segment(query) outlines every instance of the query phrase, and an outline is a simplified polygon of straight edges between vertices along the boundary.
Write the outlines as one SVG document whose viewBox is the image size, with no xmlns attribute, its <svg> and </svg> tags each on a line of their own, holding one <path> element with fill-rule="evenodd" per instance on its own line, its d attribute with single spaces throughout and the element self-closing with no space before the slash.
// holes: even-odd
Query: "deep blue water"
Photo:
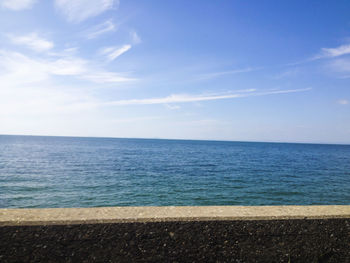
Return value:
<svg viewBox="0 0 350 263">
<path fill-rule="evenodd" d="M 281 205 L 350 204 L 350 145 L 331 145 L 276 143 L 201 141 L 135 139 L 89 138 L 22 136 L 0 136 L 0 207 L 5 208 L 34 207 L 68 207 L 190 205 Z"/>
</svg>

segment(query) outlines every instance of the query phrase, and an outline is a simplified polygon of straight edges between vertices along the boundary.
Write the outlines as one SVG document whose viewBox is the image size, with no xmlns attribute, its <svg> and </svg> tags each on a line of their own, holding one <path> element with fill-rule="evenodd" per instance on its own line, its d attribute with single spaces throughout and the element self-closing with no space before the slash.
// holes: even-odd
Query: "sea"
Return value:
<svg viewBox="0 0 350 263">
<path fill-rule="evenodd" d="M 350 205 L 350 145 L 247 142 L 179 140 L 99 138 L 55 137 L 33 136 L 14 136 L 0 135 L 0 208 L 93 207 L 122 206 L 187 206 L 232 205 L 257 206 L 268 205 Z"/>
</svg>

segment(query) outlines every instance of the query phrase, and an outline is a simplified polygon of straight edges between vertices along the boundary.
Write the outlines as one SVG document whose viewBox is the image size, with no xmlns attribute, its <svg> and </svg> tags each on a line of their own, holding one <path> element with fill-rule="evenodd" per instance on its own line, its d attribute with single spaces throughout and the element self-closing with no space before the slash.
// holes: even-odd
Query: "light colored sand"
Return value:
<svg viewBox="0 0 350 263">
<path fill-rule="evenodd" d="M 0 209 L 0 226 L 9 225 L 46 225 L 69 224 L 100 223 L 151 222 L 176 221 L 195 221 L 218 220 L 262 220 L 285 219 L 316 219 L 339 218 L 350 218 L 350 206 L 342 205 L 337 206 L 252 206 L 248 207 L 242 206 L 186 206 L 180 207 L 176 206 L 158 207 L 112 207 L 90 208 L 60 208 L 38 209 Z"/>
</svg>

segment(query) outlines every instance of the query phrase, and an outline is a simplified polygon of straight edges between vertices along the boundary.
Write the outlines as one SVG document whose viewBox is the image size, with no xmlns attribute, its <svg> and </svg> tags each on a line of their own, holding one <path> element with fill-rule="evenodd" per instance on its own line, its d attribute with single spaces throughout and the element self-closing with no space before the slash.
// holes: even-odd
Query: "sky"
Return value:
<svg viewBox="0 0 350 263">
<path fill-rule="evenodd" d="M 0 134 L 145 138 L 157 138 L 322 143 L 350 143 L 350 0 L 311 1 L 231 0 L 211 1 L 207 0 L 175 1 L 151 0 L 0 0 Z"/>
</svg>

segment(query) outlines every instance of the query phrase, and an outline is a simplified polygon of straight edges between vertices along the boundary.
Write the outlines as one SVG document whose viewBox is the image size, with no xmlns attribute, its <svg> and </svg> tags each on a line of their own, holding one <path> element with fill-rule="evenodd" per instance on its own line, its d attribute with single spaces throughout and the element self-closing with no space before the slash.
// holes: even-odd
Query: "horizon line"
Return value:
<svg viewBox="0 0 350 263">
<path fill-rule="evenodd" d="M 289 141 L 261 141 L 255 140 L 257 141 L 251 140 L 236 140 L 214 139 L 196 139 L 174 138 L 168 138 L 152 137 L 154 138 L 148 137 L 122 137 L 100 136 L 88 136 L 60 135 L 49 135 L 17 134 L 0 134 L 0 136 L 15 136 L 38 137 L 52 137 L 75 138 L 86 138 L 109 139 L 129 139 L 152 140 L 162 140 L 185 141 L 197 141 L 228 142 L 232 142 L 255 143 L 259 143 L 294 144 L 302 144 L 325 145 L 339 145 L 350 146 L 350 141 L 349 143 L 345 143 L 315 142 Z"/>
</svg>

